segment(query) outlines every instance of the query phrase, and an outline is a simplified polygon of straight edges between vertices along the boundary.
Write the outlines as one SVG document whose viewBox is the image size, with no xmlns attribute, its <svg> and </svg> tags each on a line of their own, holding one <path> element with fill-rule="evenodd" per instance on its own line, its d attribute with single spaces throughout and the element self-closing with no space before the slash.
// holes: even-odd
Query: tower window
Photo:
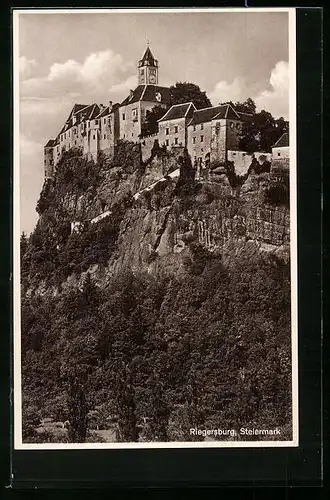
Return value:
<svg viewBox="0 0 330 500">
<path fill-rule="evenodd" d="M 178 133 L 178 126 L 175 126 L 174 128 L 174 132 L 177 133 Z"/>
<path fill-rule="evenodd" d="M 95 125 L 99 124 L 98 123 L 98 119 L 95 119 Z"/>
<path fill-rule="evenodd" d="M 166 132 L 165 130 L 166 135 L 169 135 L 169 128 L 166 128 Z"/>
<path fill-rule="evenodd" d="M 193 125 L 193 131 L 196 131 L 196 125 Z"/>
<path fill-rule="evenodd" d="M 103 138 L 106 139 L 106 135 L 105 133 Z"/>
<path fill-rule="evenodd" d="M 169 146 L 169 142 L 168 138 L 165 142 L 165 145 L 168 146 Z"/>
<path fill-rule="evenodd" d="M 193 137 L 192 140 L 193 144 L 197 143 L 196 142 L 196 137 Z"/>
<path fill-rule="evenodd" d="M 200 142 L 203 142 L 204 141 L 204 137 L 202 134 L 200 137 Z"/>
<path fill-rule="evenodd" d="M 178 142 L 178 139 L 177 136 L 174 140 L 174 144 L 176 144 L 177 146 Z"/>
<path fill-rule="evenodd" d="M 201 125 L 200 129 L 203 130 L 204 129 L 204 125 L 202 122 Z"/>
<path fill-rule="evenodd" d="M 95 134 L 93 134 L 93 140 L 95 140 Z"/>
<path fill-rule="evenodd" d="M 125 113 L 123 113 L 122 116 L 122 120 L 125 120 Z"/>
</svg>

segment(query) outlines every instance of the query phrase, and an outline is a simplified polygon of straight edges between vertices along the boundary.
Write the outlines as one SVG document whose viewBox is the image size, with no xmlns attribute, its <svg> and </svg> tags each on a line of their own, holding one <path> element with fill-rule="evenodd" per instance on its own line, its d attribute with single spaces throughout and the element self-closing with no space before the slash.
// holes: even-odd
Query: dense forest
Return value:
<svg viewBox="0 0 330 500">
<path fill-rule="evenodd" d="M 88 275 L 81 289 L 74 289 L 53 297 L 27 297 L 22 300 L 23 439 L 27 442 L 49 441 L 82 442 L 89 440 L 102 440 L 102 430 L 108 430 L 114 439 L 121 441 L 157 441 L 202 439 L 188 435 L 191 427 L 238 429 L 242 427 L 272 428 L 279 426 L 282 430 L 281 439 L 291 439 L 291 396 L 290 299 L 289 266 L 272 260 L 255 261 L 241 258 L 230 272 L 223 267 L 220 257 L 212 257 L 198 245 L 186 263 L 187 273 L 181 277 L 126 272 L 114 277 L 109 287 L 101 292 Z M 70 423 L 67 431 L 57 434 L 38 427 L 43 418 Z"/>
</svg>

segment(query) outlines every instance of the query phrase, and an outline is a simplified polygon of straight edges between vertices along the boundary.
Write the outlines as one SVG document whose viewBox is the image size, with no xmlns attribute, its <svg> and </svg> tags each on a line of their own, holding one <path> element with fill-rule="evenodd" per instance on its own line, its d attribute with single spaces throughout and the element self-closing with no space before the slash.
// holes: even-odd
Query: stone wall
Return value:
<svg viewBox="0 0 330 500">
<path fill-rule="evenodd" d="M 176 146 L 186 146 L 186 118 L 185 117 L 174 120 L 164 121 L 159 122 L 159 144 L 162 145 L 164 144 L 169 147 Z"/>
<path fill-rule="evenodd" d="M 44 175 L 46 179 L 51 177 L 53 176 L 54 168 L 54 163 L 53 152 L 54 148 L 52 147 L 45 147 L 44 150 Z"/>
<path fill-rule="evenodd" d="M 207 122 L 202 124 L 197 124 L 196 126 L 190 125 L 187 128 L 187 147 L 189 155 L 190 155 L 193 163 L 196 157 L 196 159 L 200 158 L 204 161 L 207 154 L 210 154 L 211 150 L 212 130 L 211 122 Z M 203 140 L 200 139 L 203 137 Z"/>
<path fill-rule="evenodd" d="M 212 122 L 212 127 L 211 150 L 211 162 L 217 162 L 224 163 L 226 160 L 226 143 L 227 131 L 226 120 L 217 120 Z"/>
</svg>

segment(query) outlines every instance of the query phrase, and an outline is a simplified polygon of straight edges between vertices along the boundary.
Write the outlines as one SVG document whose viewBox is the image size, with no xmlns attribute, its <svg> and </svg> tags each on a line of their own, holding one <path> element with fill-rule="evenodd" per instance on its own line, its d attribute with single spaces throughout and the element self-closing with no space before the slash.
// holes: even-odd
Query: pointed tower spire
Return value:
<svg viewBox="0 0 330 500">
<path fill-rule="evenodd" d="M 149 44 L 149 40 L 147 40 L 147 47 L 144 53 L 142 59 L 138 63 L 138 80 L 139 84 L 147 85 L 150 84 L 154 85 L 158 84 L 158 61 L 154 57 L 150 49 Z"/>
</svg>

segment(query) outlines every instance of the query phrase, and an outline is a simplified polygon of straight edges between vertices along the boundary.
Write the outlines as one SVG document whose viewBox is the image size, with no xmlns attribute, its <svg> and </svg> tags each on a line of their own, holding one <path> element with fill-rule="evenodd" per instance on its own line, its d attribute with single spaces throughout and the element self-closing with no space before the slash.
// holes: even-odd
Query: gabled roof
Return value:
<svg viewBox="0 0 330 500">
<path fill-rule="evenodd" d="M 286 132 L 282 134 L 282 135 L 276 142 L 272 147 L 288 147 L 289 145 L 289 132 Z"/>
<path fill-rule="evenodd" d="M 158 120 L 158 122 L 170 120 L 173 120 L 186 117 L 191 107 L 192 108 L 196 111 L 196 108 L 192 102 L 187 103 L 174 105 L 167 111 L 163 117 Z"/>
<path fill-rule="evenodd" d="M 125 98 L 119 106 L 124 106 L 140 101 L 146 101 L 153 102 L 156 104 L 165 103 L 169 102 L 170 95 L 170 91 L 168 87 L 164 87 L 156 85 L 138 85 L 132 92 L 130 95 Z M 161 100 L 156 99 L 156 94 L 160 93 Z"/>
<path fill-rule="evenodd" d="M 44 147 L 46 148 L 47 147 L 53 147 L 55 143 L 55 140 L 53 139 L 52 139 L 48 140 L 48 141 Z"/>
<path fill-rule="evenodd" d="M 142 58 L 139 62 L 139 65 L 143 65 L 148 64 L 152 66 L 156 66 L 157 65 L 157 61 L 153 56 L 149 47 L 149 45 L 146 49 L 144 54 Z"/>
<path fill-rule="evenodd" d="M 97 118 L 101 118 L 109 115 L 110 114 L 109 110 L 109 106 L 107 106 L 95 117 Z M 115 111 L 120 105 L 119 103 L 115 103 L 112 107 L 112 108 L 111 112 Z"/>
<path fill-rule="evenodd" d="M 251 113 L 242 112 L 235 110 L 236 112 L 239 116 L 242 121 L 251 122 L 253 119 L 254 115 Z"/>
<path fill-rule="evenodd" d="M 83 106 L 81 105 L 75 105 L 59 134 L 61 134 L 73 126 L 78 124 L 85 120 L 90 120 L 96 118 L 99 113 L 100 115 L 100 109 L 99 105 L 95 104 L 91 104 L 80 108 L 74 114 L 73 111 L 76 106 Z M 75 124 L 73 122 L 73 115 L 75 115 L 76 120 Z"/>
<path fill-rule="evenodd" d="M 188 125 L 195 125 L 211 121 L 214 119 L 233 119 L 240 120 L 240 117 L 236 111 L 232 107 L 229 103 L 224 105 L 222 105 L 211 107 L 205 108 L 194 111 L 192 118 Z"/>
<path fill-rule="evenodd" d="M 70 119 L 71 118 L 73 114 L 75 114 L 79 111 L 87 107 L 89 105 L 81 104 L 75 104 L 72 109 L 68 119 Z"/>
</svg>

